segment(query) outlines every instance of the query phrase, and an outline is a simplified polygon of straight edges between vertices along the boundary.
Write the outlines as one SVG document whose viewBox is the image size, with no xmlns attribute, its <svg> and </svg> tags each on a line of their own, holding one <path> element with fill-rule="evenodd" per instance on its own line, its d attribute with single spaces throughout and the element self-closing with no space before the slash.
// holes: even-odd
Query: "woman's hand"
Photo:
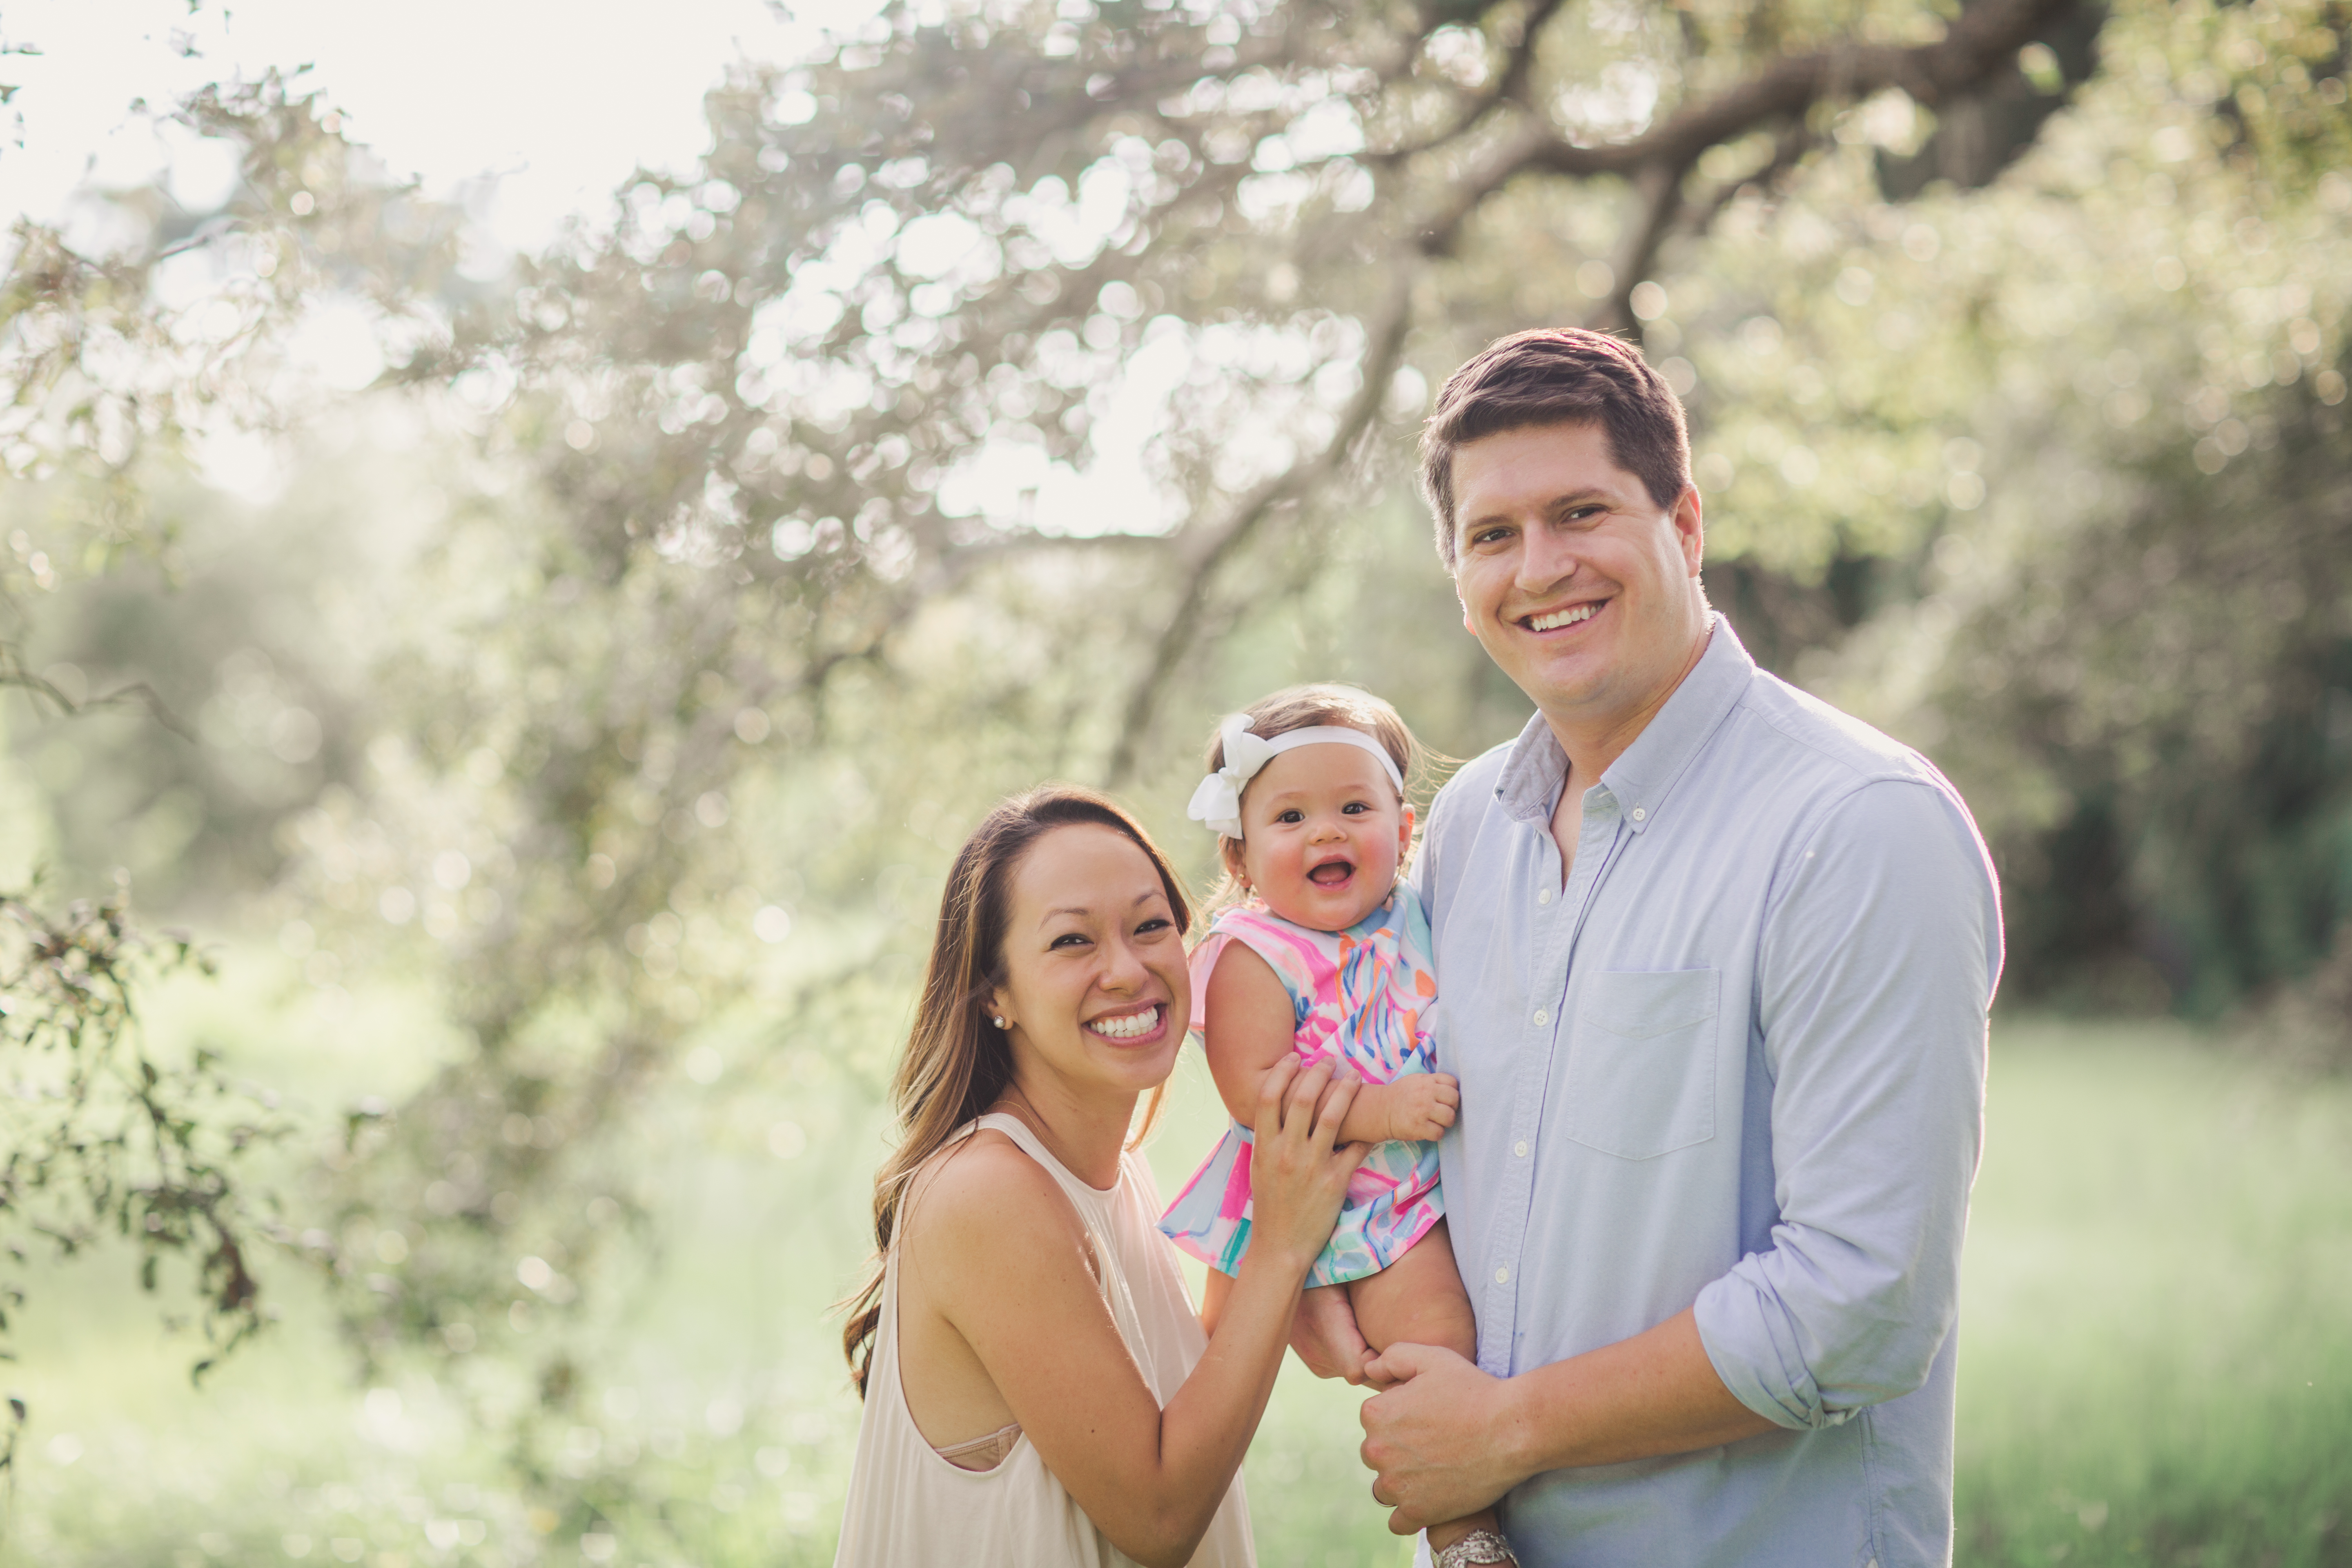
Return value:
<svg viewBox="0 0 2352 1568">
<path fill-rule="evenodd" d="M 1261 1084 L 1251 1161 L 1252 1204 L 1251 1251 L 1263 1247 L 1304 1269 L 1329 1240 L 1350 1177 L 1370 1150 L 1368 1143 L 1340 1142 L 1340 1129 L 1361 1082 L 1352 1071 L 1341 1072 L 1330 1057 L 1301 1070 L 1294 1055 L 1274 1065 Z"/>
</svg>

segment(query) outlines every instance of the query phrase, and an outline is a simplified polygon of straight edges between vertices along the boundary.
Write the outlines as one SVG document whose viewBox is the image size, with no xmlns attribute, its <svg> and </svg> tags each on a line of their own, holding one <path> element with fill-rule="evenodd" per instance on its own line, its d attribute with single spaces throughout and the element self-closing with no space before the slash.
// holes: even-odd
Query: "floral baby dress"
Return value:
<svg viewBox="0 0 2352 1568">
<path fill-rule="evenodd" d="M 1389 900 L 1352 928 L 1332 933 L 1294 924 L 1254 900 L 1222 910 L 1190 961 L 1194 996 L 1192 1031 L 1197 1038 L 1205 1027 L 1207 981 L 1227 944 L 1238 939 L 1268 963 L 1293 1000 L 1296 1047 L 1304 1066 L 1337 1052 L 1368 1082 L 1385 1083 L 1403 1075 L 1435 1070 L 1431 1026 L 1436 994 L 1427 921 L 1413 889 L 1401 882 Z M 1352 1177 L 1333 1236 L 1306 1279 L 1309 1287 L 1346 1282 L 1379 1272 L 1409 1249 L 1444 1215 L 1436 1143 L 1390 1141 L 1377 1145 Z M 1160 1226 L 1180 1247 L 1223 1273 L 1235 1274 L 1250 1237 L 1250 1132 L 1234 1124 L 1169 1208 Z"/>
</svg>

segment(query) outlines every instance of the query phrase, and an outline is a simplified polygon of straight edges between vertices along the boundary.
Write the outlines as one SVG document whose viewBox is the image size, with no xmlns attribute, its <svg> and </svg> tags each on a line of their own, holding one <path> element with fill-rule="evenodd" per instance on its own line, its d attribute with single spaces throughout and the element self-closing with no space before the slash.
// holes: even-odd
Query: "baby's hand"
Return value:
<svg viewBox="0 0 2352 1568">
<path fill-rule="evenodd" d="M 1457 1079 L 1444 1073 L 1414 1073 L 1392 1079 L 1385 1088 L 1391 1122 L 1389 1138 L 1404 1141 L 1435 1141 L 1455 1121 L 1460 1100 Z"/>
</svg>

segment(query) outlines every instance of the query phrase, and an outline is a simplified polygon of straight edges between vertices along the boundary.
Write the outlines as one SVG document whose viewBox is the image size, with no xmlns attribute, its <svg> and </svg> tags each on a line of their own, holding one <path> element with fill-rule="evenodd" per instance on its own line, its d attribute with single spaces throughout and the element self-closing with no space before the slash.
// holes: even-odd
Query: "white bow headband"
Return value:
<svg viewBox="0 0 2352 1568">
<path fill-rule="evenodd" d="M 1375 756 L 1402 797 L 1404 787 L 1400 772 L 1383 745 L 1362 731 L 1342 726 L 1320 726 L 1290 731 L 1268 740 L 1251 731 L 1249 716 L 1235 713 L 1220 725 L 1224 765 L 1202 779 L 1188 805 L 1188 816 L 1230 839 L 1243 838 L 1239 799 L 1254 775 L 1276 755 L 1305 745 L 1326 743 L 1350 744 Z"/>
</svg>

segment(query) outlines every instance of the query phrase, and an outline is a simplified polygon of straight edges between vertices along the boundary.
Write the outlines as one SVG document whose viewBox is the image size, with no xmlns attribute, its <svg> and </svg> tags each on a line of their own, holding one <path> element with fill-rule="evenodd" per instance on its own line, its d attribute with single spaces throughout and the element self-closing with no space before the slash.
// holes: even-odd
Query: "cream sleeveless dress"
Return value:
<svg viewBox="0 0 2352 1568">
<path fill-rule="evenodd" d="M 911 1419 L 901 1385 L 897 1341 L 898 1258 L 895 1249 L 887 1261 L 880 1312 L 835 1568 L 1122 1568 L 1134 1561 L 1110 1544 L 1051 1472 L 1024 1434 L 993 1469 L 961 1469 L 932 1449 Z M 1150 1169 L 1139 1152 L 1125 1152 L 1117 1186 L 1093 1189 L 1062 1166 L 1018 1118 L 990 1112 L 958 1131 L 957 1142 L 982 1126 L 1003 1132 L 1055 1179 L 1077 1213 L 1093 1247 L 1106 1303 L 1147 1384 L 1164 1408 L 1205 1350 L 1206 1338 L 1186 1294 L 1172 1245 L 1156 1227 L 1160 1206 Z M 1191 1563 L 1193 1568 L 1255 1568 L 1243 1480 L 1237 1473 Z"/>
</svg>

